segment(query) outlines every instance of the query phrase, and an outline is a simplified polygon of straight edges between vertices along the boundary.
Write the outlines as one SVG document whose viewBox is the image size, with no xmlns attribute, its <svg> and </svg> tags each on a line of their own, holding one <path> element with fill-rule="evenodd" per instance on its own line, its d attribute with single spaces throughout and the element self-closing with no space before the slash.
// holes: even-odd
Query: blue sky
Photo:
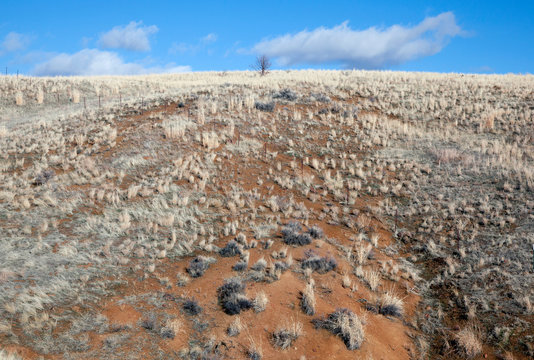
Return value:
<svg viewBox="0 0 534 360">
<path fill-rule="evenodd" d="M 158 73 L 164 72 L 249 69 L 257 54 L 268 54 L 277 69 L 322 68 L 329 69 L 342 69 L 346 68 L 479 73 L 534 73 L 534 1 L 446 1 L 440 2 L 418 1 L 266 1 L 119 1 L 23 1 L 3 0 L 0 15 L 0 70 L 35 75 L 80 75 Z"/>
</svg>

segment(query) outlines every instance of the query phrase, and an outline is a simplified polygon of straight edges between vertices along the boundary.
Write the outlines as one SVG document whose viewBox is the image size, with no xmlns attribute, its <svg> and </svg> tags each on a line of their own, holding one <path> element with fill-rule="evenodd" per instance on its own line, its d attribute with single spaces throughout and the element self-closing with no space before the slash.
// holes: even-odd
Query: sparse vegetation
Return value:
<svg viewBox="0 0 534 360">
<path fill-rule="evenodd" d="M 268 112 L 273 112 L 275 107 L 275 105 L 273 102 L 267 103 L 257 101 L 254 105 L 257 110 Z"/>
<path fill-rule="evenodd" d="M 246 352 L 247 357 L 251 360 L 261 360 L 263 357 L 263 353 L 261 345 L 261 342 L 259 345 L 254 338 L 251 336 L 249 336 L 249 346 Z"/>
<path fill-rule="evenodd" d="M 253 303 L 254 311 L 258 313 L 259 312 L 265 311 L 268 301 L 267 294 L 266 296 L 265 292 L 262 291 L 258 293 L 254 299 Z"/>
<path fill-rule="evenodd" d="M 339 309 L 322 319 L 314 319 L 313 322 L 316 328 L 324 328 L 342 339 L 349 350 L 354 350 L 359 348 L 364 340 L 364 333 L 363 326 L 358 316 L 348 309 Z"/>
<path fill-rule="evenodd" d="M 209 267 L 210 264 L 216 261 L 215 259 L 211 257 L 198 256 L 192 260 L 189 264 L 188 268 L 186 269 L 190 276 L 194 278 L 201 277 Z"/>
<path fill-rule="evenodd" d="M 274 94 L 273 95 L 273 99 L 279 99 L 289 101 L 293 101 L 297 100 L 298 97 L 296 93 L 290 89 L 284 89 Z"/>
<path fill-rule="evenodd" d="M 477 335 L 475 329 L 467 327 L 458 332 L 455 337 L 457 344 L 457 348 L 460 354 L 461 355 L 467 358 L 473 358 L 480 354 L 482 350 L 482 345 Z"/>
<path fill-rule="evenodd" d="M 226 314 L 231 315 L 235 315 L 240 313 L 241 311 L 250 309 L 254 306 L 253 302 L 248 299 L 245 295 L 244 291 L 245 289 L 245 285 L 240 278 L 235 277 L 225 280 L 223 285 L 219 287 L 217 291 L 218 293 L 219 304 L 220 304 Z"/>
<path fill-rule="evenodd" d="M 186 314 L 191 316 L 195 316 L 199 315 L 202 311 L 202 308 L 194 298 L 190 298 L 192 299 L 185 299 L 182 304 L 182 309 Z"/>
<path fill-rule="evenodd" d="M 23 359 L 16 354 L 7 352 L 8 351 L 2 350 L 0 348 L 0 359 L 3 360 L 20 360 Z"/>
<path fill-rule="evenodd" d="M 291 320 L 284 325 L 277 328 L 272 334 L 272 339 L 273 345 L 282 349 L 283 350 L 288 349 L 299 337 L 303 335 L 302 325 L 299 321 Z"/>
<path fill-rule="evenodd" d="M 302 230 L 302 226 L 298 223 L 292 222 L 285 226 L 282 230 L 282 234 L 284 242 L 289 245 L 302 246 L 310 244 L 312 240 L 311 234 L 307 233 L 298 233 Z"/>
<path fill-rule="evenodd" d="M 226 246 L 219 251 L 219 254 L 224 257 L 231 257 L 242 254 L 242 250 L 240 246 L 236 241 L 232 240 L 226 244 Z"/>
<path fill-rule="evenodd" d="M 468 358 L 482 355 L 522 358 L 534 356 L 532 259 L 534 195 L 532 108 L 532 75 L 474 75 L 386 72 L 304 71 L 273 71 L 261 78 L 256 72 L 200 73 L 123 77 L 59 78 L 0 77 L 0 336 L 0 348 L 21 350 L 45 358 L 129 358 L 134 350 L 147 358 L 177 357 L 194 359 L 216 357 L 274 357 L 281 347 L 249 346 L 243 336 L 266 341 L 264 320 L 277 313 L 308 317 L 333 304 L 344 308 L 313 322 L 344 339 L 340 357 L 351 357 L 350 349 L 359 348 L 357 357 L 372 357 L 375 344 L 382 343 L 415 358 Z M 367 323 L 386 323 L 415 335 L 406 341 L 368 331 L 369 347 L 360 348 L 364 338 L 362 322 L 356 314 L 364 314 Z M 287 358 L 324 355 L 299 346 L 286 346 Z M 279 345 L 294 341 L 286 323 L 276 339 Z M 242 316 L 243 329 L 230 321 L 247 308 L 259 313 Z M 235 328 L 227 332 L 240 347 L 230 345 L 216 329 Z"/>
<path fill-rule="evenodd" d="M 331 256 L 324 256 L 322 257 L 313 253 L 314 252 L 307 252 L 305 259 L 301 263 L 302 269 L 310 269 L 317 272 L 321 273 L 325 273 L 330 271 L 336 269 L 337 265 L 337 262 L 335 258 Z"/>
<path fill-rule="evenodd" d="M 227 329 L 227 334 L 230 336 L 236 336 L 240 334 L 243 329 L 243 325 L 240 318 L 239 317 L 235 317 L 233 321 L 230 324 Z"/>
<path fill-rule="evenodd" d="M 301 308 L 303 312 L 307 315 L 314 315 L 315 313 L 315 304 L 316 304 L 314 291 L 312 283 L 308 283 L 305 288 L 301 293 Z"/>
<path fill-rule="evenodd" d="M 378 301 L 378 312 L 383 315 L 387 315 L 399 317 L 402 317 L 404 311 L 403 306 L 403 301 L 398 297 L 391 291 L 387 291 L 380 295 Z"/>
<path fill-rule="evenodd" d="M 319 239 L 323 237 L 324 235 L 324 234 L 323 230 L 319 227 L 315 225 L 308 230 L 309 235 L 314 239 Z"/>
</svg>

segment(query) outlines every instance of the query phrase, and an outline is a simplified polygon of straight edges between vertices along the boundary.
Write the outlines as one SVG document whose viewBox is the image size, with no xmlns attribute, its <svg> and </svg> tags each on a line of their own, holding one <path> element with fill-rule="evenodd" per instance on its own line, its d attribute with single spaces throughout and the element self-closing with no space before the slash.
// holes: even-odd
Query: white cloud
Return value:
<svg viewBox="0 0 534 360">
<path fill-rule="evenodd" d="M 352 30 L 346 22 L 332 28 L 321 27 L 311 31 L 305 30 L 293 35 L 289 34 L 260 42 L 254 46 L 253 51 L 277 59 L 281 65 L 339 63 L 346 67 L 377 68 L 398 64 L 440 52 L 452 37 L 462 34 L 462 30 L 456 23 L 453 12 L 446 12 L 434 17 L 427 17 L 420 23 L 412 27 L 397 25 L 384 29 L 373 27 L 363 30 Z"/>
<path fill-rule="evenodd" d="M 149 51 L 150 47 L 149 36 L 158 32 L 158 27 L 154 25 L 148 26 L 141 26 L 142 22 L 131 21 L 127 26 L 116 26 L 109 31 L 101 35 L 99 41 L 99 46 L 105 49 L 124 49 L 134 51 Z"/>
<path fill-rule="evenodd" d="M 217 34 L 213 33 L 211 33 L 201 38 L 201 43 L 206 44 L 211 43 L 217 41 L 218 37 Z"/>
<path fill-rule="evenodd" d="M 25 49 L 29 44 L 31 40 L 29 36 L 15 32 L 9 32 L 5 37 L 1 45 L 0 49 L 0 53 L 5 52 L 13 52 Z"/>
<path fill-rule="evenodd" d="M 94 39 L 91 37 L 82 37 L 81 41 L 80 42 L 82 47 L 85 48 L 89 47 L 90 42 Z"/>
<path fill-rule="evenodd" d="M 150 67 L 145 67 L 140 64 L 124 62 L 119 55 L 113 52 L 103 51 L 96 49 L 84 49 L 76 53 L 72 54 L 61 53 L 55 56 L 43 63 L 36 65 L 32 71 L 34 75 L 41 76 L 57 76 L 62 75 L 66 76 L 79 75 L 129 75 L 159 73 L 168 73 L 187 72 L 192 70 L 189 66 L 177 66 L 171 63 L 163 67 L 158 66 Z"/>
</svg>

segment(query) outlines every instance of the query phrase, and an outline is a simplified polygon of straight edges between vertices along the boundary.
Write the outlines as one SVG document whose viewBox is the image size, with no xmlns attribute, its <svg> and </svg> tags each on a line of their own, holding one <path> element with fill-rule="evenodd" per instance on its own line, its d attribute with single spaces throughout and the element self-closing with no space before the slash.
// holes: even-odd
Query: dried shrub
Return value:
<svg viewBox="0 0 534 360">
<path fill-rule="evenodd" d="M 458 332 L 455 336 L 457 351 L 463 356 L 469 358 L 473 358 L 482 352 L 482 345 L 480 341 L 476 330 L 471 327 L 466 327 Z"/>
<path fill-rule="evenodd" d="M 404 311 L 403 306 L 403 300 L 395 295 L 391 291 L 387 291 L 379 297 L 377 307 L 379 313 L 383 315 L 390 316 L 402 317 Z"/>
<path fill-rule="evenodd" d="M 321 257 L 321 256 L 315 254 L 311 251 L 307 251 L 305 254 L 306 258 L 302 261 L 301 265 L 302 269 L 310 269 L 317 272 L 322 273 L 326 273 L 337 268 L 337 262 L 334 257 L 328 256 Z"/>
<path fill-rule="evenodd" d="M 273 95 L 273 99 L 279 99 L 289 101 L 295 101 L 297 98 L 298 97 L 296 93 L 290 89 L 284 89 L 274 94 Z"/>
<path fill-rule="evenodd" d="M 157 326 L 157 322 L 156 318 L 154 314 L 150 314 L 149 316 L 140 320 L 139 325 L 143 328 L 150 331 L 156 330 Z"/>
<path fill-rule="evenodd" d="M 165 339 L 174 339 L 175 337 L 175 333 L 174 329 L 167 327 L 162 327 L 160 331 L 160 336 Z"/>
<path fill-rule="evenodd" d="M 292 343 L 298 339 L 302 334 L 302 323 L 293 321 L 292 323 L 279 328 L 272 333 L 272 339 L 273 345 L 282 349 L 286 349 L 290 347 Z"/>
<path fill-rule="evenodd" d="M 253 302 L 254 310 L 256 313 L 264 311 L 268 302 L 268 299 L 265 293 L 266 292 L 260 291 L 255 297 Z"/>
<path fill-rule="evenodd" d="M 259 102 L 255 102 L 254 107 L 258 110 L 268 112 L 273 112 L 275 107 L 275 106 L 274 102 L 266 103 Z"/>
<path fill-rule="evenodd" d="M 313 286 L 311 283 L 308 283 L 305 288 L 301 293 L 301 308 L 305 314 L 310 315 L 314 315 L 315 313 L 315 307 L 316 303 Z"/>
<path fill-rule="evenodd" d="M 252 360 L 261 360 L 263 355 L 261 344 L 257 344 L 255 340 L 249 335 L 248 337 L 250 343 L 248 348 L 246 352 L 247 357 Z"/>
<path fill-rule="evenodd" d="M 49 180 L 53 178 L 55 174 L 54 170 L 44 170 L 38 174 L 34 180 L 33 184 L 36 186 L 40 186 L 46 184 Z"/>
<path fill-rule="evenodd" d="M 308 230 L 308 234 L 314 239 L 316 239 L 323 238 L 324 234 L 323 230 L 319 227 L 315 225 Z"/>
<path fill-rule="evenodd" d="M 283 240 L 287 245 L 302 246 L 307 245 L 311 243 L 312 239 L 311 235 L 309 233 L 305 233 L 299 234 L 302 229 L 302 227 L 299 223 L 295 222 L 290 222 L 281 230 L 282 234 Z"/>
<path fill-rule="evenodd" d="M 240 333 L 243 329 L 243 325 L 239 317 L 236 317 L 230 324 L 227 329 L 227 334 L 232 337 L 235 336 L 239 335 Z"/>
<path fill-rule="evenodd" d="M 242 260 L 239 261 L 231 268 L 235 271 L 240 271 L 238 272 L 245 271 L 247 269 L 248 263 L 246 261 Z"/>
<path fill-rule="evenodd" d="M 311 95 L 316 101 L 324 103 L 329 103 L 331 100 L 328 96 L 322 93 L 312 93 Z"/>
<path fill-rule="evenodd" d="M 276 270 L 278 270 L 282 272 L 286 271 L 290 267 L 288 263 L 284 261 L 277 261 L 274 263 L 275 269 Z"/>
<path fill-rule="evenodd" d="M 231 257 L 242 254 L 242 250 L 240 246 L 236 241 L 232 240 L 227 243 L 225 247 L 219 250 L 219 254 L 224 257 Z"/>
<path fill-rule="evenodd" d="M 251 267 L 252 270 L 257 271 L 263 271 L 266 269 L 267 265 L 267 264 L 266 260 L 262 257 L 253 265 Z"/>
<path fill-rule="evenodd" d="M 10 353 L 4 350 L 0 349 L 0 359 L 5 360 L 22 360 L 21 356 L 20 358 L 16 353 Z"/>
<path fill-rule="evenodd" d="M 195 316 L 200 314 L 201 313 L 203 309 L 202 308 L 194 298 L 190 299 L 186 299 L 182 304 L 182 310 L 187 314 L 191 316 Z"/>
<path fill-rule="evenodd" d="M 235 278 L 226 279 L 223 285 L 219 287 L 217 291 L 218 295 L 218 300 L 225 313 L 229 315 L 234 315 L 239 314 L 242 310 L 247 310 L 253 307 L 253 302 L 246 298 L 244 293 L 245 285 L 240 278 L 233 277 Z"/>
<path fill-rule="evenodd" d="M 337 336 L 340 336 L 349 350 L 354 350 L 360 347 L 364 339 L 364 333 L 363 326 L 358 316 L 348 309 L 339 309 L 330 314 L 326 318 L 320 319 L 314 319 L 313 323 L 316 328 L 322 328 L 327 330 Z"/>
<path fill-rule="evenodd" d="M 196 278 L 201 277 L 209 267 L 211 263 L 215 262 L 215 259 L 211 257 L 199 256 L 198 256 L 192 260 L 189 264 L 188 268 L 186 270 L 189 274 L 191 277 Z"/>
</svg>

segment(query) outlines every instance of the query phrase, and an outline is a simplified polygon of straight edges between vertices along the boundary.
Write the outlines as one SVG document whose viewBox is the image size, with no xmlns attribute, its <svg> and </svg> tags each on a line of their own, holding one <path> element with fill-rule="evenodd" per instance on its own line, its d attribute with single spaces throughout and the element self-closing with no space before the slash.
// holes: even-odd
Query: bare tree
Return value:
<svg viewBox="0 0 534 360">
<path fill-rule="evenodd" d="M 263 76 L 267 74 L 269 69 L 271 68 L 272 64 L 269 58 L 266 55 L 262 55 L 257 57 L 255 62 L 252 67 L 252 68 L 260 73 L 260 76 Z"/>
</svg>

